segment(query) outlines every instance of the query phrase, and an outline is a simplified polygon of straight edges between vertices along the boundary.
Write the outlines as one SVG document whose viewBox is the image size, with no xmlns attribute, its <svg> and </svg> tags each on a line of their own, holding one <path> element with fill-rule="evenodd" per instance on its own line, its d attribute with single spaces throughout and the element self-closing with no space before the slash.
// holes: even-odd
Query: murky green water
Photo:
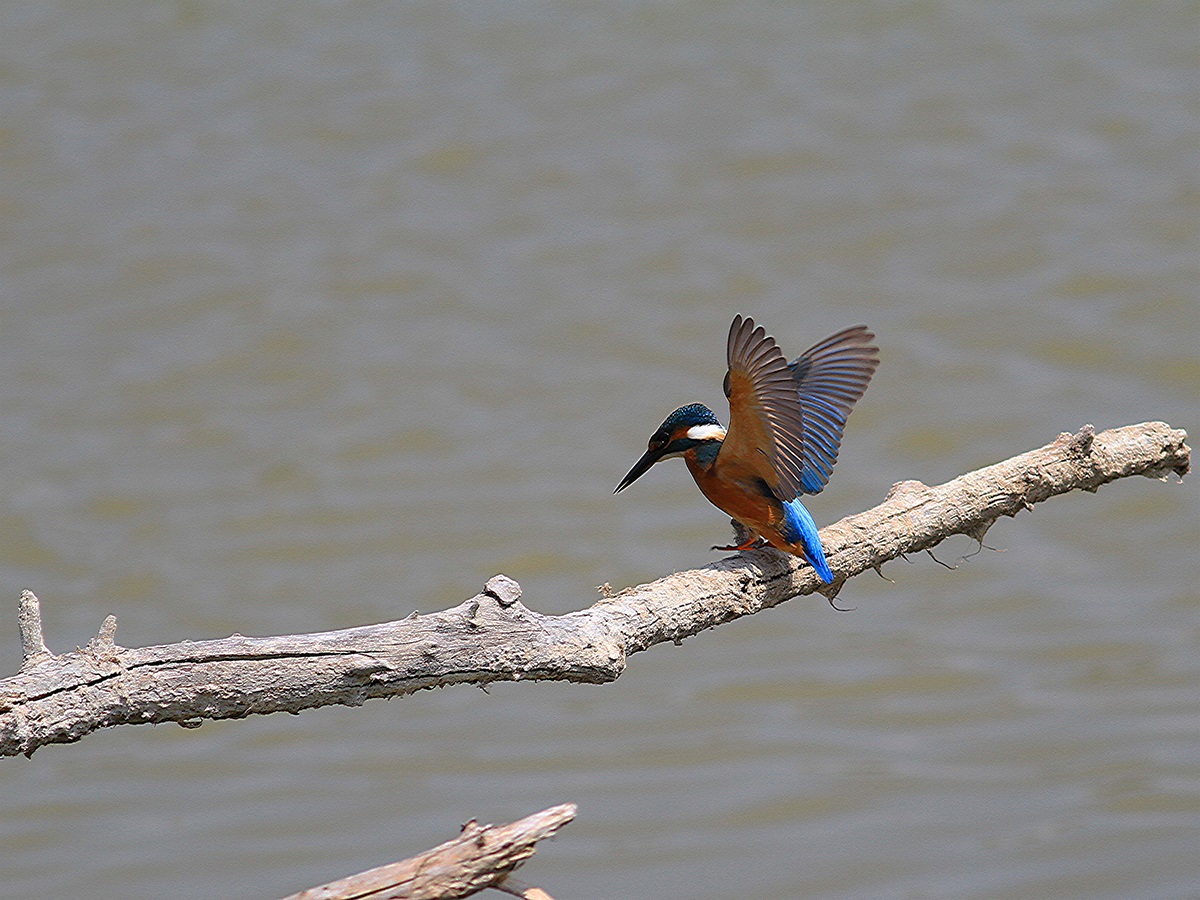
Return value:
<svg viewBox="0 0 1200 900">
<path fill-rule="evenodd" d="M 809 506 L 821 524 L 878 502 L 897 479 L 944 480 L 1091 422 L 1099 428 L 1150 419 L 1200 429 L 1200 7 L 1186 3 L 469 4 L 45 3 L 0 7 L 0 515 L 1 673 L 17 670 L 16 595 L 28 587 L 43 597 L 48 643 L 59 652 L 83 644 L 112 612 L 124 645 L 348 627 L 457 604 L 499 571 L 521 581 L 530 607 L 556 613 L 591 604 L 596 584 L 627 585 L 704 563 L 729 531 L 678 464 L 660 467 L 617 498 L 610 493 L 667 411 L 689 400 L 721 408 L 724 333 L 735 312 L 755 315 L 791 352 L 859 320 L 878 331 L 884 366 L 853 419 L 831 488 Z M 581 815 L 524 870 L 558 898 L 1189 897 L 1200 895 L 1200 508 L 1195 487 L 1138 480 L 1052 502 L 992 530 L 987 551 L 949 572 L 923 556 L 847 585 L 842 614 L 811 598 L 638 657 L 613 686 L 507 685 L 201 727 L 121 728 L 0 764 L 0 893 L 7 897 L 271 897 L 419 851 L 448 838 L 465 819 L 503 821 L 575 800 Z"/>
</svg>

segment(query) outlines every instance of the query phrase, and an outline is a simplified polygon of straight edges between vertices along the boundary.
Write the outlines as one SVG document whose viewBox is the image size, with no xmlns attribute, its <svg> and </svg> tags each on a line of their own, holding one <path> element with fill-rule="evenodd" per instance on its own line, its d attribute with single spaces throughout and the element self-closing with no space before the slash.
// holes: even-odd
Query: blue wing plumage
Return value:
<svg viewBox="0 0 1200 900">
<path fill-rule="evenodd" d="M 827 483 L 835 465 L 846 421 L 855 404 L 862 396 L 879 363 L 879 350 L 871 343 L 875 336 L 864 326 L 856 326 L 844 330 L 811 347 L 789 365 L 803 410 L 803 460 L 800 483 L 803 493 L 818 494 Z"/>
</svg>

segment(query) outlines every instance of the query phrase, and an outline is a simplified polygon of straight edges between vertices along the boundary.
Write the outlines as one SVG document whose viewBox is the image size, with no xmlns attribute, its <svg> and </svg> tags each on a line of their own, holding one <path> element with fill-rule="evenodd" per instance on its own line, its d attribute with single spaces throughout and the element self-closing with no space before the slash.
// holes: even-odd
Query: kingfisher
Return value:
<svg viewBox="0 0 1200 900">
<path fill-rule="evenodd" d="M 826 585 L 834 581 L 814 521 L 799 497 L 818 494 L 826 486 L 836 461 L 847 418 L 879 365 L 879 350 L 872 342 L 876 336 L 863 325 L 847 328 L 812 346 L 789 364 L 773 338 L 750 318 L 736 315 L 727 338 L 727 370 L 723 387 L 730 406 L 729 427 L 724 427 L 709 408 L 696 402 L 673 411 L 650 438 L 647 451 L 624 477 L 613 493 L 622 491 L 661 460 L 681 456 L 705 498 L 743 526 L 750 536 L 742 543 L 713 549 L 738 551 L 770 546 L 805 559 Z"/>
</svg>

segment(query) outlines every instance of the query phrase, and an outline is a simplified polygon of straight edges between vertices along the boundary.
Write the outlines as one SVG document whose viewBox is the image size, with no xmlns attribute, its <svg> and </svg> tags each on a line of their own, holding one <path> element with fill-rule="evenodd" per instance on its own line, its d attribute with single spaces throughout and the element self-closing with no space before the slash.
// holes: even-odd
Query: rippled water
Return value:
<svg viewBox="0 0 1200 900">
<path fill-rule="evenodd" d="M 724 333 L 734 313 L 754 314 L 791 352 L 859 320 L 877 330 L 885 362 L 854 418 L 830 489 L 810 505 L 820 524 L 874 504 L 901 478 L 935 482 L 1047 442 L 1062 430 L 1162 419 L 1195 432 L 1200 405 L 1200 7 L 1182 2 L 499 5 L 42 3 L 0 7 L 0 590 L 11 598 L 0 673 L 20 665 L 14 599 L 23 587 L 42 596 L 51 649 L 82 645 L 112 612 L 124 645 L 346 627 L 454 605 L 504 571 L 544 613 L 586 607 L 604 581 L 620 587 L 704 563 L 729 533 L 677 463 L 657 469 L 617 498 L 610 493 L 667 411 L 687 401 L 720 407 Z M 523 870 L 557 897 L 1191 897 L 1200 894 L 1200 506 L 1194 486 L 1135 480 L 1051 502 L 991 530 L 991 547 L 950 572 L 922 556 L 847 585 L 840 614 L 812 597 L 638 657 L 613 686 L 505 685 L 230 723 L 113 730 L 0 765 L 0 895 L 15 897 L 272 897 L 431 847 L 469 818 L 503 822 L 559 802 L 577 801 L 581 814 Z M 938 551 L 949 562 L 974 549 L 966 540 Z"/>
</svg>

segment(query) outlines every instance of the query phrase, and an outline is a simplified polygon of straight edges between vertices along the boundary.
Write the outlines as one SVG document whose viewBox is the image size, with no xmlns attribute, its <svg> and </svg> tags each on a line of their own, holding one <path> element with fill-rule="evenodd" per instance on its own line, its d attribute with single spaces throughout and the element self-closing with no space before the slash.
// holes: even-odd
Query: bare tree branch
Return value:
<svg viewBox="0 0 1200 900">
<path fill-rule="evenodd" d="M 576 816 L 576 805 L 568 803 L 551 808 L 506 825 L 479 825 L 476 821 L 467 822 L 459 836 L 417 856 L 373 869 L 291 895 L 283 900 L 442 900 L 466 897 L 490 887 L 533 900 L 538 897 L 553 900 L 541 889 L 516 884 L 508 875 L 534 854 L 537 842 L 551 836 Z"/>
<path fill-rule="evenodd" d="M 436 686 L 504 680 L 560 680 L 595 683 L 612 681 L 622 673 L 628 656 L 665 641 L 678 642 L 695 633 L 817 590 L 832 598 L 845 580 L 906 553 L 928 550 L 952 535 L 966 534 L 980 541 L 993 522 L 1058 494 L 1080 489 L 1094 492 L 1102 484 L 1135 474 L 1158 478 L 1187 474 L 1191 462 L 1186 433 L 1161 423 L 1145 423 L 1094 434 L 1090 425 L 1040 448 L 931 488 L 913 480 L 896 484 L 881 505 L 822 529 L 821 536 L 836 582 L 827 588 L 805 563 L 772 550 L 753 550 L 614 594 L 604 585 L 602 599 L 587 609 L 560 616 L 544 616 L 523 606 L 517 583 L 499 574 L 478 595 L 451 609 L 400 621 L 324 633 L 259 638 L 241 637 L 127 649 L 114 644 L 115 620 L 111 616 L 87 648 L 56 656 L 44 649 L 36 596 L 22 594 L 20 619 L 25 660 L 18 674 L 0 682 L 0 755 L 29 754 L 45 744 L 72 742 L 100 728 L 121 724 L 175 722 L 191 728 L 205 719 L 238 718 L 257 713 L 292 712 L 330 704 L 359 705 L 370 698 L 400 696 Z"/>
</svg>

